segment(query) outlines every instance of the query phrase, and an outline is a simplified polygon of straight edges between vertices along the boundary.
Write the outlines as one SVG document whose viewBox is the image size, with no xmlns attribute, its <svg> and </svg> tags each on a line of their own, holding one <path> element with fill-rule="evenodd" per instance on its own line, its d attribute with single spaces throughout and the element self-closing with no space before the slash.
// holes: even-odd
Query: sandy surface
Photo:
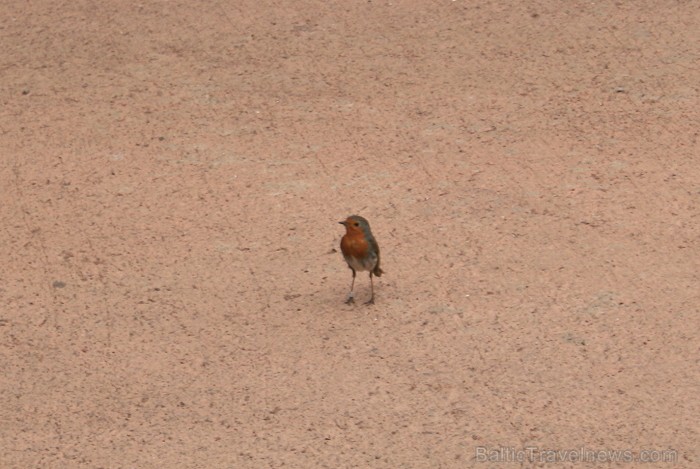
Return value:
<svg viewBox="0 0 700 469">
<path fill-rule="evenodd" d="M 410 2 L 32 1 L 7 0 L 0 7 L 0 462 L 2 468 L 441 468 L 542 466 L 541 461 L 480 463 L 477 448 L 629 450 L 674 450 L 680 468 L 700 465 L 699 229 L 700 7 L 691 1 L 414 1 Z M 382 249 L 384 276 L 376 282 L 377 305 L 343 305 L 351 277 L 337 246 L 344 229 L 336 222 L 355 212 L 368 218 Z M 366 273 L 357 277 L 358 301 L 370 294 Z M 595 467 L 586 461 L 561 467 Z"/>
</svg>

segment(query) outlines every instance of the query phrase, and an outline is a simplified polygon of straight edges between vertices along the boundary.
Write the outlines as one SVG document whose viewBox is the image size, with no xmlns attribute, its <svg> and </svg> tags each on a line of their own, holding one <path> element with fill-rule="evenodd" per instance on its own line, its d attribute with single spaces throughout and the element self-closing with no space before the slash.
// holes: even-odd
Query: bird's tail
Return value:
<svg viewBox="0 0 700 469">
<path fill-rule="evenodd" d="M 376 276 L 379 277 L 383 274 L 383 270 L 377 266 L 373 269 L 372 273 Z"/>
</svg>

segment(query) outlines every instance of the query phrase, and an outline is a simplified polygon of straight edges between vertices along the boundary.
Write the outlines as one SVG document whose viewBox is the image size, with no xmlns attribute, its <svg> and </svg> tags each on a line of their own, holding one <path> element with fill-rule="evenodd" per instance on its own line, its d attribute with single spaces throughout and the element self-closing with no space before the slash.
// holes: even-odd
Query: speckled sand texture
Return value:
<svg viewBox="0 0 700 469">
<path fill-rule="evenodd" d="M 0 468 L 31 468 L 387 468 L 539 467 L 542 462 L 480 463 L 477 448 L 677 450 L 677 468 L 700 467 L 699 233 L 700 7 L 692 1 L 379 1 L 359 2 L 5 0 L 0 9 Z M 377 305 L 362 306 L 370 291 L 367 274 L 358 274 L 355 306 L 343 304 L 352 277 L 338 250 L 343 227 L 336 223 L 352 213 L 366 216 L 382 249 L 383 276 L 375 282 Z M 571 462 L 547 467 L 618 467 Z"/>
</svg>

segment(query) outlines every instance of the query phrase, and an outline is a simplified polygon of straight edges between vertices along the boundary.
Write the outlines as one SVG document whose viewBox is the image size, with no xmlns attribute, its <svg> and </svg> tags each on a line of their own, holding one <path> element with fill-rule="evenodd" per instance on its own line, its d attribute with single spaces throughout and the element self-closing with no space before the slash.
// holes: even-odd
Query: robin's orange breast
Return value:
<svg viewBox="0 0 700 469">
<path fill-rule="evenodd" d="M 341 240 L 341 250 L 344 256 L 348 257 L 349 256 L 362 259 L 368 256 L 369 244 L 362 234 L 357 235 L 345 234 Z"/>
<path fill-rule="evenodd" d="M 348 265 L 353 269 L 357 271 L 361 271 L 372 270 L 376 266 L 378 258 L 377 254 L 365 237 L 361 234 L 357 235 L 347 234 L 341 240 L 341 250 Z"/>
</svg>

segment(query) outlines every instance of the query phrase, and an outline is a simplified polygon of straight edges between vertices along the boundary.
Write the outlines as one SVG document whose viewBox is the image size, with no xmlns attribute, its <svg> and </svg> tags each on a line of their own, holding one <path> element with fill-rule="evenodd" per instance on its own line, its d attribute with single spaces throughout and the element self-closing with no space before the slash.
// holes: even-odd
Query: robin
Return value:
<svg viewBox="0 0 700 469">
<path fill-rule="evenodd" d="M 372 234 L 368 221 L 364 218 L 356 215 L 351 215 L 344 221 L 338 222 L 346 227 L 346 234 L 342 237 L 340 245 L 343 255 L 353 275 L 351 289 L 346 302 L 348 304 L 354 303 L 354 286 L 356 271 L 369 271 L 371 287 L 371 298 L 366 304 L 374 304 L 373 279 L 373 275 L 381 276 L 383 272 L 380 267 L 380 251 L 377 242 Z"/>
</svg>

